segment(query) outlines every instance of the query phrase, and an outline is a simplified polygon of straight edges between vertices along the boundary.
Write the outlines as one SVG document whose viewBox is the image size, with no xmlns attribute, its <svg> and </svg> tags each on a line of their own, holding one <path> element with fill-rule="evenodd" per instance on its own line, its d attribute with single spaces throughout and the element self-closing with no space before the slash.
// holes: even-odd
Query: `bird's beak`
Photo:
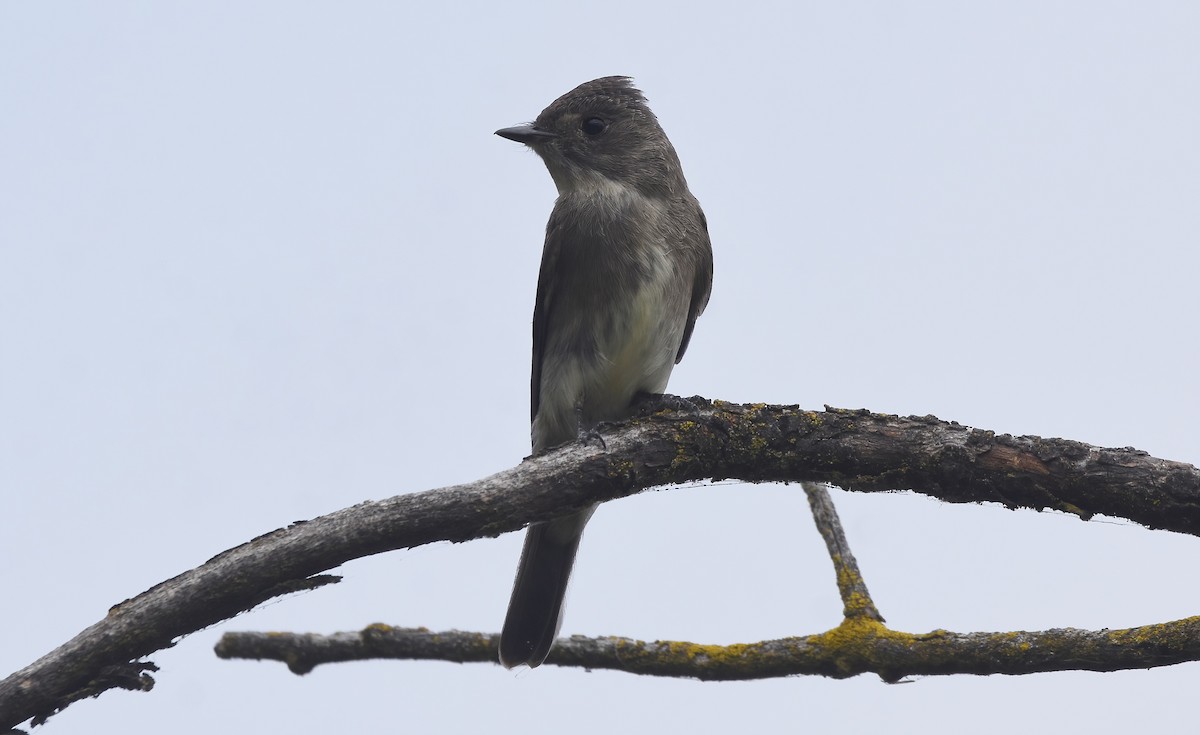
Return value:
<svg viewBox="0 0 1200 735">
<path fill-rule="evenodd" d="M 507 139 L 529 145 L 535 145 L 548 142 L 558 136 L 555 133 L 539 129 L 530 124 L 506 128 L 495 131 L 495 134 Z"/>
</svg>

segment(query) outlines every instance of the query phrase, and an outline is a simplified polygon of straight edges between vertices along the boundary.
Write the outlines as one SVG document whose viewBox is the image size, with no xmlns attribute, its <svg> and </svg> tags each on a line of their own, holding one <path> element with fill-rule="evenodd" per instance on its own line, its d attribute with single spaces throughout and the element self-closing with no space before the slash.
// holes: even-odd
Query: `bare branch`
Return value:
<svg viewBox="0 0 1200 735">
<path fill-rule="evenodd" d="M 881 623 L 885 621 L 873 602 L 844 533 L 838 514 L 826 487 L 819 483 L 802 482 L 802 486 L 806 493 L 817 528 L 824 540 L 835 569 L 837 584 L 844 606 L 843 614 L 846 619 L 863 619 Z"/>
<path fill-rule="evenodd" d="M 569 444 L 473 483 L 368 502 L 261 536 L 112 608 L 106 617 L 47 655 L 0 682 L 0 730 L 58 711 L 79 696 L 93 695 L 117 683 L 104 677 L 105 672 L 146 665 L 138 660 L 188 634 L 228 618 L 286 591 L 327 584 L 336 578 L 313 576 L 355 558 L 445 540 L 458 542 L 515 530 L 527 524 L 653 487 L 710 478 L 752 481 L 821 481 L 860 491 L 912 489 L 952 502 L 998 502 L 1008 507 L 1063 509 L 1085 518 L 1097 513 L 1126 518 L 1147 526 L 1194 534 L 1200 529 L 1200 472 L 1190 465 L 1156 459 L 1134 449 L 1103 449 L 1071 441 L 997 435 L 930 418 L 904 418 L 853 411 L 809 412 L 791 406 L 735 405 L 692 398 L 695 410 L 663 412 L 601 429 L 606 450 L 593 444 Z"/>
<path fill-rule="evenodd" d="M 1035 632 L 992 632 L 960 633 L 938 630 L 920 635 L 895 631 L 861 617 L 846 619 L 841 626 L 821 634 L 726 646 L 673 641 L 644 642 L 625 638 L 574 636 L 560 639 L 545 663 L 559 666 L 620 671 L 635 674 L 708 680 L 746 680 L 808 674 L 844 678 L 872 672 L 890 683 L 913 675 L 988 674 L 1025 674 L 1068 670 L 1111 671 L 1168 665 L 1200 659 L 1200 617 L 1121 630 L 1090 631 L 1066 628 Z M 456 631 L 434 632 L 375 624 L 359 633 L 340 633 L 332 636 L 249 633 L 226 633 L 216 649 L 221 657 L 285 661 L 294 673 L 305 674 L 321 663 L 379 658 L 422 659 L 496 664 L 498 636 Z"/>
</svg>

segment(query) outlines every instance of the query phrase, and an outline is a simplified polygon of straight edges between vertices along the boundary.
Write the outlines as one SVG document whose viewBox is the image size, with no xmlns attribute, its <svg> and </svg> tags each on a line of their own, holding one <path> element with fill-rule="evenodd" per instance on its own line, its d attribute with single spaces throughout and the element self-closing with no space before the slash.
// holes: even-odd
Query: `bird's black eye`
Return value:
<svg viewBox="0 0 1200 735">
<path fill-rule="evenodd" d="M 582 131 L 586 134 L 590 136 L 600 135 L 607 127 L 607 122 L 600 118 L 592 117 L 584 120 L 581 126 Z"/>
</svg>

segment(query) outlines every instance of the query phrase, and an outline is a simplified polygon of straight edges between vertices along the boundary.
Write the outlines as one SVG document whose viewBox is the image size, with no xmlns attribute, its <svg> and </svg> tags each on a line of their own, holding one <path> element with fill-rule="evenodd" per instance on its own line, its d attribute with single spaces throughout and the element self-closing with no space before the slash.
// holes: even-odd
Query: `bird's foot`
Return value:
<svg viewBox="0 0 1200 735">
<path fill-rule="evenodd" d="M 576 413 L 577 427 L 577 440 L 586 444 L 596 443 L 602 451 L 607 451 L 607 444 L 600 433 L 595 426 L 589 422 L 585 421 L 582 405 L 577 405 L 575 409 Z"/>
</svg>

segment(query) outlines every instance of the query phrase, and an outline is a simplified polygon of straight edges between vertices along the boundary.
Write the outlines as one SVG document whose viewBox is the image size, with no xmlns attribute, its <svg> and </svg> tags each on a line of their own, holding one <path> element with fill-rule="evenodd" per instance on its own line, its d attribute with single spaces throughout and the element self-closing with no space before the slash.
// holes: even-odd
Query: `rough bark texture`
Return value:
<svg viewBox="0 0 1200 735">
<path fill-rule="evenodd" d="M 526 524 L 653 487 L 708 478 L 752 481 L 821 481 L 860 491 L 910 489 L 952 502 L 997 502 L 1011 508 L 1059 509 L 1087 518 L 1100 513 L 1195 536 L 1200 527 L 1200 472 L 1190 465 L 1153 458 L 1135 449 L 1103 449 L 1072 441 L 1000 435 L 926 417 L 899 417 L 844 410 L 804 411 L 794 406 L 735 405 L 692 398 L 695 410 L 667 411 L 600 428 L 605 443 L 569 444 L 478 482 L 365 503 L 263 535 L 112 608 L 108 615 L 57 649 L 0 682 L 0 731 L 31 718 L 39 721 L 83 696 L 93 696 L 116 685 L 148 689 L 154 681 L 142 672 L 154 666 L 138 660 L 183 636 L 232 616 L 278 594 L 335 582 L 335 577 L 314 576 L 354 558 L 444 540 L 459 542 L 515 530 Z"/>
</svg>

